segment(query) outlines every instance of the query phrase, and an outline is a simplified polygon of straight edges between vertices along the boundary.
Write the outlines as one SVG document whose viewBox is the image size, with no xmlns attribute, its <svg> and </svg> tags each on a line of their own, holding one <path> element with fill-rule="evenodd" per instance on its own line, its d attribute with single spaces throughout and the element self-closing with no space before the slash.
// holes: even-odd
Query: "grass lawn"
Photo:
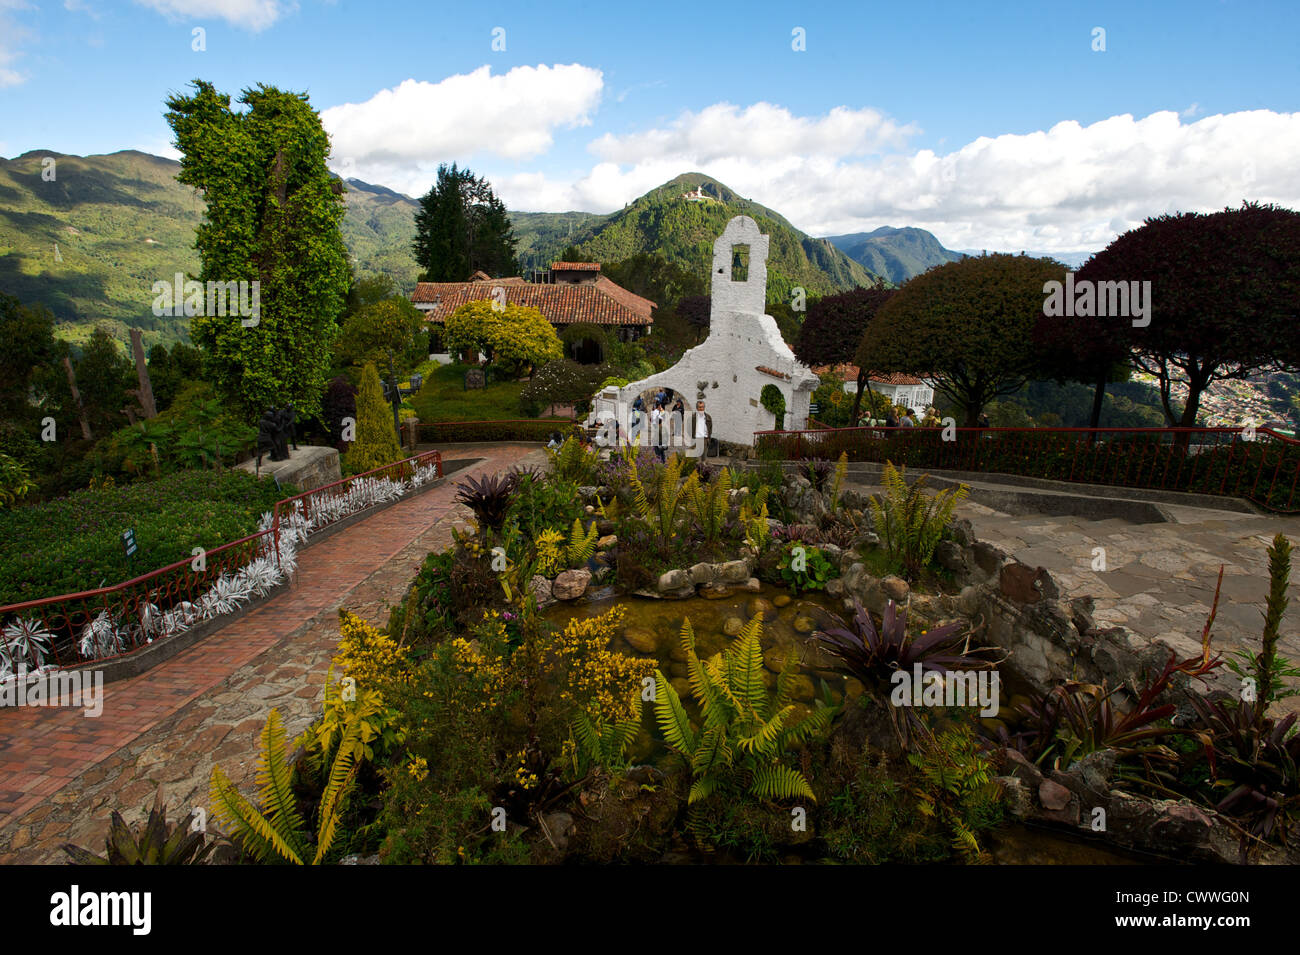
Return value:
<svg viewBox="0 0 1300 955">
<path fill-rule="evenodd" d="M 421 422 L 427 422 L 521 419 L 525 417 L 519 407 L 519 396 L 526 382 L 519 381 L 490 381 L 484 389 L 468 390 L 464 389 L 464 376 L 467 366 L 461 364 L 445 365 L 426 371 L 424 383 L 419 393 L 409 399 Z"/>
</svg>

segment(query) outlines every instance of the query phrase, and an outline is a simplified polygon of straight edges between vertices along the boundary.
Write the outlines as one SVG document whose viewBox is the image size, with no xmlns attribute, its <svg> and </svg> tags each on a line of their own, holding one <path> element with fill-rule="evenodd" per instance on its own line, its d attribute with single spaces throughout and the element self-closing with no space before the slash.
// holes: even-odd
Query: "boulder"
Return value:
<svg viewBox="0 0 1300 955">
<path fill-rule="evenodd" d="M 844 583 L 842 579 L 836 578 L 827 582 L 826 587 L 826 592 L 828 596 L 835 597 L 842 597 L 845 589 Z"/>
<path fill-rule="evenodd" d="M 553 812 L 541 815 L 539 821 L 543 829 L 556 849 L 563 851 L 567 849 L 570 839 L 576 832 L 576 824 L 573 816 L 565 812 Z"/>
<path fill-rule="evenodd" d="M 972 553 L 976 566 L 988 576 L 992 576 L 997 574 L 1007 556 L 1005 552 L 995 545 L 985 541 L 977 541 L 972 546 Z"/>
<path fill-rule="evenodd" d="M 761 582 L 755 577 L 750 577 L 745 583 L 741 589 L 749 593 L 760 593 L 762 588 Z"/>
<path fill-rule="evenodd" d="M 761 597 L 751 597 L 746 602 L 746 610 L 747 618 L 751 619 L 755 616 L 762 615 L 765 622 L 775 619 L 777 615 L 777 608 L 768 600 Z"/>
<path fill-rule="evenodd" d="M 716 574 L 716 568 L 714 564 L 700 562 L 690 567 L 687 573 L 689 582 L 696 585 L 707 584 L 714 581 Z"/>
<path fill-rule="evenodd" d="M 937 544 L 934 554 L 935 561 L 942 567 L 955 573 L 961 573 L 967 571 L 965 552 L 961 546 L 954 541 L 942 540 Z"/>
<path fill-rule="evenodd" d="M 661 593 L 680 590 L 690 584 L 687 571 L 679 569 L 668 571 L 661 575 L 657 583 L 657 590 Z"/>
<path fill-rule="evenodd" d="M 552 586 L 552 594 L 557 600 L 564 601 L 575 600 L 583 596 L 592 578 L 591 572 L 585 569 L 565 570 L 557 576 Z"/>
<path fill-rule="evenodd" d="M 530 589 L 539 610 L 552 605 L 556 602 L 552 592 L 551 580 L 542 575 L 534 575 L 530 582 Z"/>
<path fill-rule="evenodd" d="M 886 598 L 892 600 L 897 604 L 902 604 L 906 602 L 910 593 L 910 586 L 904 579 L 895 575 L 889 575 L 881 580 L 881 588 Z"/>
<path fill-rule="evenodd" d="M 654 633 L 650 629 L 635 627 L 628 627 L 624 633 L 624 638 L 631 647 L 638 652 L 646 654 L 655 654 L 658 650 L 658 641 Z"/>
<path fill-rule="evenodd" d="M 1043 780 L 1038 787 L 1038 799 L 1045 809 L 1055 812 L 1064 810 L 1069 804 L 1074 795 L 1066 787 L 1052 780 Z"/>
<path fill-rule="evenodd" d="M 612 534 L 607 534 L 599 538 L 596 545 L 598 550 L 605 551 L 609 550 L 618 545 L 618 539 L 616 535 Z"/>
<path fill-rule="evenodd" d="M 706 599 L 712 600 L 723 599 L 730 596 L 733 592 L 732 588 L 724 585 L 710 584 L 700 589 L 699 595 Z"/>
<path fill-rule="evenodd" d="M 999 571 L 999 588 L 1003 596 L 1019 604 L 1035 604 L 1045 599 L 1052 599 L 1059 596 L 1059 591 L 1046 569 L 1041 567 L 1033 568 L 1017 561 L 1004 565 Z"/>
<path fill-rule="evenodd" d="M 784 607 L 790 603 L 792 598 L 786 594 L 780 594 L 773 597 L 772 601 L 774 606 L 778 608 Z"/>
<path fill-rule="evenodd" d="M 721 564 L 718 568 L 716 579 L 726 583 L 739 584 L 745 583 L 751 575 L 749 564 L 743 560 L 734 560 Z"/>
<path fill-rule="evenodd" d="M 738 616 L 730 616 L 724 621 L 723 628 L 723 633 L 729 637 L 735 637 L 740 633 L 744 626 L 744 621 Z"/>
</svg>

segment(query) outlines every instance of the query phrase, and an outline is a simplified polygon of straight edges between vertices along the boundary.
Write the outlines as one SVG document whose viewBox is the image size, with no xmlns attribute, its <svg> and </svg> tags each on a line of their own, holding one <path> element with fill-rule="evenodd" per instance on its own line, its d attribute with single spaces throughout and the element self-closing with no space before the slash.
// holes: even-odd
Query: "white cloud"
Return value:
<svg viewBox="0 0 1300 955">
<path fill-rule="evenodd" d="M 258 32 L 269 27 L 282 18 L 296 11 L 298 6 L 295 0 L 135 0 L 138 4 L 153 9 L 172 20 L 221 19 L 233 26 Z"/>
<path fill-rule="evenodd" d="M 587 125 L 604 89 L 601 71 L 578 64 L 513 68 L 504 74 L 492 75 L 488 66 L 434 83 L 409 79 L 394 88 L 382 90 L 363 103 L 338 105 L 322 111 L 321 119 L 332 140 L 332 166 L 344 176 L 364 179 L 416 194 L 426 189 L 439 162 L 489 155 L 509 160 L 531 159 L 550 150 L 555 128 Z"/>
<path fill-rule="evenodd" d="M 623 163 L 657 159 L 702 163 L 731 158 L 743 147 L 745 156 L 767 160 L 793 157 L 841 157 L 877 153 L 886 148 L 898 148 L 919 131 L 914 125 L 899 125 L 877 110 L 836 107 L 820 118 L 796 117 L 784 108 L 761 101 L 743 110 L 730 103 L 717 103 L 697 113 L 687 111 L 667 128 L 624 136 L 604 135 L 590 144 L 590 149 L 604 160 Z"/>
<path fill-rule="evenodd" d="M 20 43 L 32 36 L 31 32 L 20 25 L 11 14 L 15 11 L 25 11 L 34 9 L 32 5 L 22 0 L 0 0 L 0 89 L 18 85 L 24 82 L 28 78 L 13 67 L 21 54 L 17 49 Z"/>
<path fill-rule="evenodd" d="M 517 209 L 610 211 L 681 172 L 702 171 L 777 211 L 814 236 L 859 231 L 887 225 L 929 228 L 950 248 L 1067 251 L 1103 248 L 1117 233 L 1139 226 L 1146 217 L 1178 211 L 1213 211 L 1251 199 L 1300 209 L 1300 186 L 1295 157 L 1300 155 L 1300 114 L 1261 110 L 1209 116 L 1183 123 L 1176 112 L 1158 112 L 1141 119 L 1121 114 L 1086 126 L 1066 120 L 1045 131 L 980 138 L 944 156 L 928 150 L 867 155 L 882 145 L 898 142 L 912 131 L 867 111 L 835 110 L 821 118 L 790 117 L 784 137 L 779 134 L 782 110 L 760 104 L 743 111 L 725 104 L 683 117 L 669 126 L 623 137 L 601 136 L 590 147 L 605 160 L 571 180 L 542 174 L 493 178 L 507 206 Z"/>
</svg>

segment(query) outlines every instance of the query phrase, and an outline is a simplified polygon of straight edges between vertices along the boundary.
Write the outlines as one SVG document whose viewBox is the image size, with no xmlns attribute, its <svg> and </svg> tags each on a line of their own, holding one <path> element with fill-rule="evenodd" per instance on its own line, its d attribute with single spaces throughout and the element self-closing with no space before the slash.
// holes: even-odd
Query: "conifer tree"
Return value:
<svg viewBox="0 0 1300 955">
<path fill-rule="evenodd" d="M 354 474 L 366 472 L 401 459 L 403 454 L 394 429 L 389 408 L 383 397 L 379 376 L 374 362 L 367 362 L 363 368 L 359 390 L 356 399 L 357 421 L 356 439 L 347 454 L 348 468 Z"/>
</svg>

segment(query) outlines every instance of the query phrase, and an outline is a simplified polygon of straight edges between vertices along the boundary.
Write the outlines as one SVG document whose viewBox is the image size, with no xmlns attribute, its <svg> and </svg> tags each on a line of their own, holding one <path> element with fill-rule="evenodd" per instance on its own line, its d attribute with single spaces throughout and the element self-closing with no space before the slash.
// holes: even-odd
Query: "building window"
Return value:
<svg viewBox="0 0 1300 955">
<path fill-rule="evenodd" d="M 746 244 L 732 245 L 732 255 L 731 282 L 748 282 L 749 259 L 750 247 Z"/>
</svg>

